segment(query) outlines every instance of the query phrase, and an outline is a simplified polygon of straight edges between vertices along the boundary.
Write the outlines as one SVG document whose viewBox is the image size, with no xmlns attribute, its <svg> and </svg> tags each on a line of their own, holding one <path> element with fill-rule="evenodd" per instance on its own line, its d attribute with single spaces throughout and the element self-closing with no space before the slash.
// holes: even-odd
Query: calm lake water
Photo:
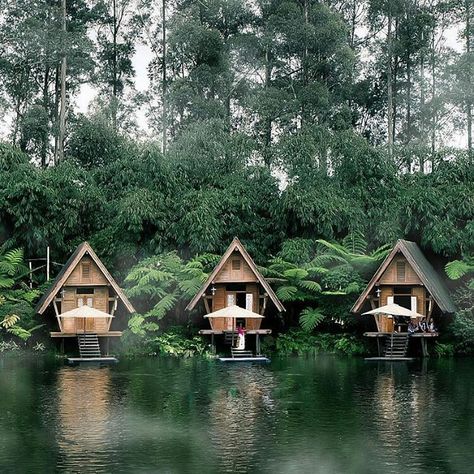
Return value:
<svg viewBox="0 0 474 474">
<path fill-rule="evenodd" d="M 101 368 L 71 368 L 54 361 L 8 357 L 0 359 L 0 472 L 116 472 L 210 473 L 217 472 L 310 473 L 474 473 L 474 360 L 432 360 L 428 362 L 387 364 L 332 357 L 275 360 L 269 365 L 228 365 L 198 360 L 153 359 L 122 361 L 116 366 Z"/>
</svg>

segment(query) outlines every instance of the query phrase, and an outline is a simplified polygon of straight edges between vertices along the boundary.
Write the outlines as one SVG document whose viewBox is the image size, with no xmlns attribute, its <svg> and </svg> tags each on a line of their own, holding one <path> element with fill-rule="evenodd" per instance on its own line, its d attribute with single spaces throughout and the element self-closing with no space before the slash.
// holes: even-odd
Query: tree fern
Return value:
<svg viewBox="0 0 474 474">
<path fill-rule="evenodd" d="M 363 233 L 359 231 L 354 231 L 349 234 L 343 238 L 342 243 L 343 247 L 349 252 L 353 254 L 360 254 L 362 255 L 366 253 L 367 249 L 367 242 L 364 237 Z"/>
<path fill-rule="evenodd" d="M 474 272 L 474 258 L 468 258 L 470 259 L 456 260 L 450 262 L 445 265 L 445 271 L 449 278 L 453 280 L 457 280 L 461 278 L 471 272 Z"/>
<path fill-rule="evenodd" d="M 299 319 L 300 325 L 304 331 L 310 332 L 325 319 L 325 315 L 318 310 L 309 307 L 302 310 Z"/>
</svg>

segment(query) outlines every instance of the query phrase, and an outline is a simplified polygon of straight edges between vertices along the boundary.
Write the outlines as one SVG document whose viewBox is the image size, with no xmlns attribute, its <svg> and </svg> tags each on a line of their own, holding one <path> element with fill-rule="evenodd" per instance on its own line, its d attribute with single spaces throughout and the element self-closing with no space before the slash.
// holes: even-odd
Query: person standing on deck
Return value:
<svg viewBox="0 0 474 474">
<path fill-rule="evenodd" d="M 245 349 L 245 328 L 243 328 L 241 324 L 240 324 L 237 331 L 238 333 L 237 349 L 241 349 L 241 350 Z"/>
</svg>

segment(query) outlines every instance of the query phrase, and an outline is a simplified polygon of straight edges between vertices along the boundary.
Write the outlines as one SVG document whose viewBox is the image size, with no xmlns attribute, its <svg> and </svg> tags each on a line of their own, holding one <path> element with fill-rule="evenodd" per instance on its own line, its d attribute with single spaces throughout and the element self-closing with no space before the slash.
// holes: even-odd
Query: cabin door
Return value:
<svg viewBox="0 0 474 474">
<path fill-rule="evenodd" d="M 78 332 L 94 332 L 95 328 L 95 318 L 77 318 L 77 328 Z M 94 307 L 94 301 L 93 297 L 87 296 L 82 296 L 78 298 L 77 303 L 78 307 L 87 306 Z"/>
<path fill-rule="evenodd" d="M 227 292 L 226 295 L 226 305 L 227 307 L 231 306 L 236 305 L 236 293 L 234 292 Z M 234 329 L 234 319 L 232 318 L 225 318 L 224 326 L 225 326 L 224 330 L 231 331 Z"/>
</svg>

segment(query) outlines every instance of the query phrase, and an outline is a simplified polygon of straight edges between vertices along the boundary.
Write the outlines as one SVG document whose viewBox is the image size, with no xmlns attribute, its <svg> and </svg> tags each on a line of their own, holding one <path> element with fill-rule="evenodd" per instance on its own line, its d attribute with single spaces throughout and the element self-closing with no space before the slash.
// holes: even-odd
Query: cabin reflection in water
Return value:
<svg viewBox="0 0 474 474">
<path fill-rule="evenodd" d="M 249 467 L 255 465 L 260 445 L 271 443 L 271 437 L 275 435 L 274 418 L 272 414 L 275 408 L 272 393 L 276 386 L 273 374 L 262 367 L 250 366 L 243 366 L 239 370 L 231 371 L 225 387 L 219 389 L 212 397 L 212 401 L 209 408 L 211 428 L 211 439 L 219 454 L 220 460 L 219 472 L 248 472 Z M 263 428 L 262 423 L 269 423 Z"/>
<path fill-rule="evenodd" d="M 111 412 L 110 393 L 111 372 L 109 368 L 98 369 L 94 367 L 83 369 L 64 367 L 58 372 L 57 389 L 57 413 L 58 423 L 57 442 L 60 453 L 58 467 L 61 470 L 77 469 L 80 464 L 99 469 L 109 459 L 114 446 L 112 437 L 114 416 Z"/>
<path fill-rule="evenodd" d="M 436 393 L 434 375 L 430 373 L 424 373 L 414 377 L 407 366 L 392 365 L 381 370 L 375 380 L 374 393 L 373 417 L 374 429 L 381 446 L 390 446 L 391 448 L 385 452 L 386 462 L 396 464 L 403 463 L 407 456 L 414 458 L 418 457 L 422 458 L 424 454 L 420 447 L 431 443 L 430 439 L 420 439 L 420 433 L 431 433 L 427 425 L 431 424 L 437 415 L 434 393 Z"/>
</svg>

